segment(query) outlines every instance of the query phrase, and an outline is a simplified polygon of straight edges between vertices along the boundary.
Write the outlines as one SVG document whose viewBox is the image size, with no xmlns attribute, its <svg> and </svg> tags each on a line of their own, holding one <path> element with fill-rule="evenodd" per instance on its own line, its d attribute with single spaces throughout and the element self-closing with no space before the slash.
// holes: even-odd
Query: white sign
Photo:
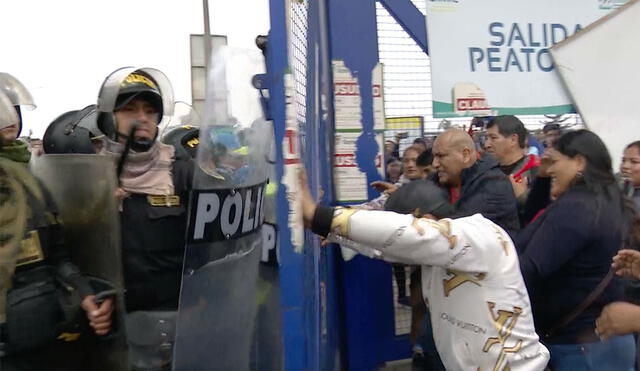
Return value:
<svg viewBox="0 0 640 371">
<path fill-rule="evenodd" d="M 486 99 L 484 92 L 477 86 L 475 84 L 463 82 L 459 82 L 454 85 L 453 94 L 456 114 L 464 114 L 469 113 L 475 115 L 490 115 L 490 107 Z"/>
<path fill-rule="evenodd" d="M 640 116 L 640 74 L 637 69 L 640 64 L 640 44 L 637 39 L 640 34 L 640 0 L 630 2 L 623 8 L 584 30 L 581 34 L 571 38 L 551 49 L 553 57 L 587 127 L 599 135 L 607 146 L 614 163 L 614 171 L 617 171 L 624 148 L 632 142 L 640 139 L 638 124 Z"/>
<path fill-rule="evenodd" d="M 434 117 L 445 117 L 476 114 L 480 104 L 488 104 L 492 114 L 560 114 L 574 111 L 572 101 L 562 84 L 550 56 L 549 48 L 577 32 L 625 2 L 620 0 L 447 0 L 433 0 L 427 2 L 427 31 L 431 61 Z M 484 101 L 477 97 L 463 97 L 456 105 L 453 99 L 453 88 L 460 83 L 470 84 L 485 94 Z M 483 111 L 488 107 L 480 107 Z"/>
<path fill-rule="evenodd" d="M 361 100 L 360 89 L 360 85 L 357 77 L 353 77 L 352 73 L 342 60 L 333 60 L 333 73 L 335 112 L 335 126 L 336 130 L 343 130 L 362 129 Z M 379 62 L 372 71 L 372 90 L 374 121 L 374 130 L 385 130 L 382 74 L 382 66 Z"/>
<path fill-rule="evenodd" d="M 333 60 L 333 67 L 334 98 L 335 106 L 335 130 L 348 129 L 362 129 L 361 119 L 361 100 L 358 79 L 352 76 L 351 72 L 344 64 L 343 60 Z"/>
<path fill-rule="evenodd" d="M 373 103 L 374 125 L 374 130 L 385 130 L 384 98 L 383 100 L 383 69 L 382 64 L 378 63 L 374 68 L 372 74 L 372 89 Z"/>
<path fill-rule="evenodd" d="M 368 187 L 366 174 L 359 169 L 356 159 L 356 142 L 361 133 L 359 132 L 336 132 L 335 137 L 334 170 L 334 181 L 336 189 L 336 198 L 338 202 L 361 202 L 369 200 L 367 191 Z M 378 152 L 375 159 L 375 165 L 382 177 L 384 173 L 382 153 Z M 375 138 L 379 148 L 383 148 L 383 137 L 382 133 L 378 133 Z"/>
</svg>

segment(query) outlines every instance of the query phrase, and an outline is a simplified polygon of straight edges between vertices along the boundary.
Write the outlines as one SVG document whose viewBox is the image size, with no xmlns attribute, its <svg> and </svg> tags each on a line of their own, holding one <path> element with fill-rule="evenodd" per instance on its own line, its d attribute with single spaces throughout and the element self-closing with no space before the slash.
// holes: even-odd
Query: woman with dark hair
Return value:
<svg viewBox="0 0 640 371">
<path fill-rule="evenodd" d="M 585 129 L 564 134 L 546 154 L 527 204 L 528 209 L 542 210 L 532 222 L 514 238 L 520 254 L 520 266 L 531 300 L 537 330 L 551 353 L 550 367 L 555 370 L 632 370 L 635 357 L 634 339 L 630 335 L 612 337 L 602 342 L 595 328 L 595 321 L 604 306 L 621 298 L 624 289 L 618 279 L 609 280 L 610 260 L 622 246 L 633 216 L 626 204 L 613 174 L 610 156 L 604 144 L 596 134 Z M 598 286 L 606 288 L 598 293 Z M 550 204 L 551 197 L 556 201 Z M 536 214 L 530 210 L 529 215 Z"/>
<path fill-rule="evenodd" d="M 400 177 L 402 174 L 402 163 L 400 159 L 394 157 L 390 157 L 386 162 L 386 175 L 385 181 L 394 184 L 399 181 Z"/>
<path fill-rule="evenodd" d="M 640 141 L 634 141 L 628 145 L 624 150 L 620 170 L 623 182 L 623 190 L 624 194 L 632 199 L 635 205 L 636 211 L 640 211 Z"/>
</svg>

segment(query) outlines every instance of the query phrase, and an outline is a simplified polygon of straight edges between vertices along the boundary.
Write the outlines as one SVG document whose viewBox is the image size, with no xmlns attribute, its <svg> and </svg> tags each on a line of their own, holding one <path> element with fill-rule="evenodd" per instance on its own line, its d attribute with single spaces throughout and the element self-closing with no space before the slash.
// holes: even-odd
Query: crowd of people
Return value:
<svg viewBox="0 0 640 371">
<path fill-rule="evenodd" d="M 544 126 L 544 149 L 532 145 L 529 133 L 518 117 L 507 115 L 484 118 L 485 139 L 481 147 L 468 132 L 458 129 L 445 130 L 432 142 L 419 139 L 400 154 L 395 143 L 387 143 L 387 179 L 372 184 L 382 195 L 360 206 L 328 208 L 315 204 L 301 175 L 304 224 L 322 237 L 343 237 L 377 251 L 374 255 L 392 263 L 400 291 L 398 301 L 412 307 L 411 338 L 416 366 L 424 369 L 599 370 L 632 370 L 636 364 L 636 341 L 632 335 L 640 330 L 640 307 L 633 286 L 640 277 L 640 224 L 637 219 L 640 196 L 640 140 L 627 145 L 618 174 L 614 173 L 611 157 L 599 136 L 587 130 L 566 131 L 554 124 Z M 129 357 L 126 361 L 132 370 L 169 370 L 182 275 L 189 194 L 192 187 L 197 130 L 185 129 L 167 145 L 159 139 L 159 124 L 170 108 L 172 93 L 168 78 L 156 69 L 123 68 L 109 75 L 101 87 L 97 104 L 63 114 L 48 126 L 40 148 L 18 140 L 22 127 L 21 109 L 35 104 L 27 89 L 14 76 L 0 73 L 0 361 L 3 371 L 76 369 L 90 360 L 78 356 L 79 343 L 91 338 L 91 344 L 112 341 L 120 326 L 126 327 Z M 118 182 L 113 194 L 119 213 L 121 263 L 124 281 L 123 313 L 118 312 L 118 291 L 96 284 L 73 259 L 64 238 L 64 224 L 50 191 L 28 166 L 32 155 L 39 152 L 89 154 L 110 158 Z M 232 168 L 242 168 L 242 151 L 219 152 L 210 175 L 223 181 Z M 406 292 L 404 266 L 411 265 L 410 292 Z"/>
<path fill-rule="evenodd" d="M 543 130 L 545 147 L 541 153 L 530 149 L 527 129 L 516 116 L 506 115 L 485 118 L 486 139 L 480 151 L 469 132 L 459 129 L 450 129 L 440 134 L 431 147 L 416 153 L 416 144 L 407 148 L 399 164 L 392 156 L 388 161 L 388 182 L 372 184 L 384 194 L 368 204 L 333 208 L 316 205 L 308 192 L 303 199 L 304 221 L 314 232 L 331 240 L 336 236 L 376 250 L 374 256 L 390 262 L 411 265 L 413 272 L 420 270 L 411 284 L 421 284 L 418 300 L 414 300 L 411 339 L 414 344 L 414 366 L 420 369 L 439 370 L 485 369 L 558 370 L 631 370 L 636 368 L 636 342 L 633 335 L 638 329 L 639 306 L 635 305 L 634 280 L 640 272 L 639 234 L 637 212 L 640 166 L 640 146 L 634 141 L 625 149 L 619 173 L 614 173 L 611 157 L 601 139 L 589 130 L 563 130 L 558 124 L 548 124 Z M 413 176 L 414 159 L 427 151 L 432 159 L 428 167 L 420 167 L 420 176 Z M 393 155 L 394 146 L 388 143 L 386 153 Z M 418 308 L 426 301 L 428 310 Z"/>
</svg>

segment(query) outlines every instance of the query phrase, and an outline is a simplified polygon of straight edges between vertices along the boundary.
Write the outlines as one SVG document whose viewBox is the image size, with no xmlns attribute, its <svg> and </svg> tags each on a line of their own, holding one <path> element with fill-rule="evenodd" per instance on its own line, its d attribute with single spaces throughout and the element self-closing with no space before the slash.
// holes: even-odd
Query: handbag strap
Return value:
<svg viewBox="0 0 640 371">
<path fill-rule="evenodd" d="M 544 337 L 545 339 L 549 339 L 558 331 L 570 323 L 586 309 L 599 297 L 611 281 L 614 275 L 614 271 L 610 269 L 607 274 L 587 297 L 571 312 L 555 323 L 549 330 L 545 332 Z"/>
</svg>

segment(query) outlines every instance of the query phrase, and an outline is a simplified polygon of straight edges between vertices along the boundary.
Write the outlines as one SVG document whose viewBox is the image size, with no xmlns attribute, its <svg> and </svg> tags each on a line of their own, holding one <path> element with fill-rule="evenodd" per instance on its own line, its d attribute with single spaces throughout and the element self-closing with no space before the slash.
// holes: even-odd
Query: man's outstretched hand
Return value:
<svg viewBox="0 0 640 371">
<path fill-rule="evenodd" d="M 379 192 L 382 193 L 386 192 L 386 193 L 390 194 L 396 191 L 399 188 L 394 184 L 389 182 L 381 181 L 375 181 L 371 183 L 371 186 Z"/>
<path fill-rule="evenodd" d="M 299 186 L 301 204 L 302 210 L 303 220 L 305 228 L 311 228 L 313 220 L 317 205 L 311 194 L 308 183 L 307 179 L 306 170 L 302 166 L 299 170 Z"/>
</svg>

